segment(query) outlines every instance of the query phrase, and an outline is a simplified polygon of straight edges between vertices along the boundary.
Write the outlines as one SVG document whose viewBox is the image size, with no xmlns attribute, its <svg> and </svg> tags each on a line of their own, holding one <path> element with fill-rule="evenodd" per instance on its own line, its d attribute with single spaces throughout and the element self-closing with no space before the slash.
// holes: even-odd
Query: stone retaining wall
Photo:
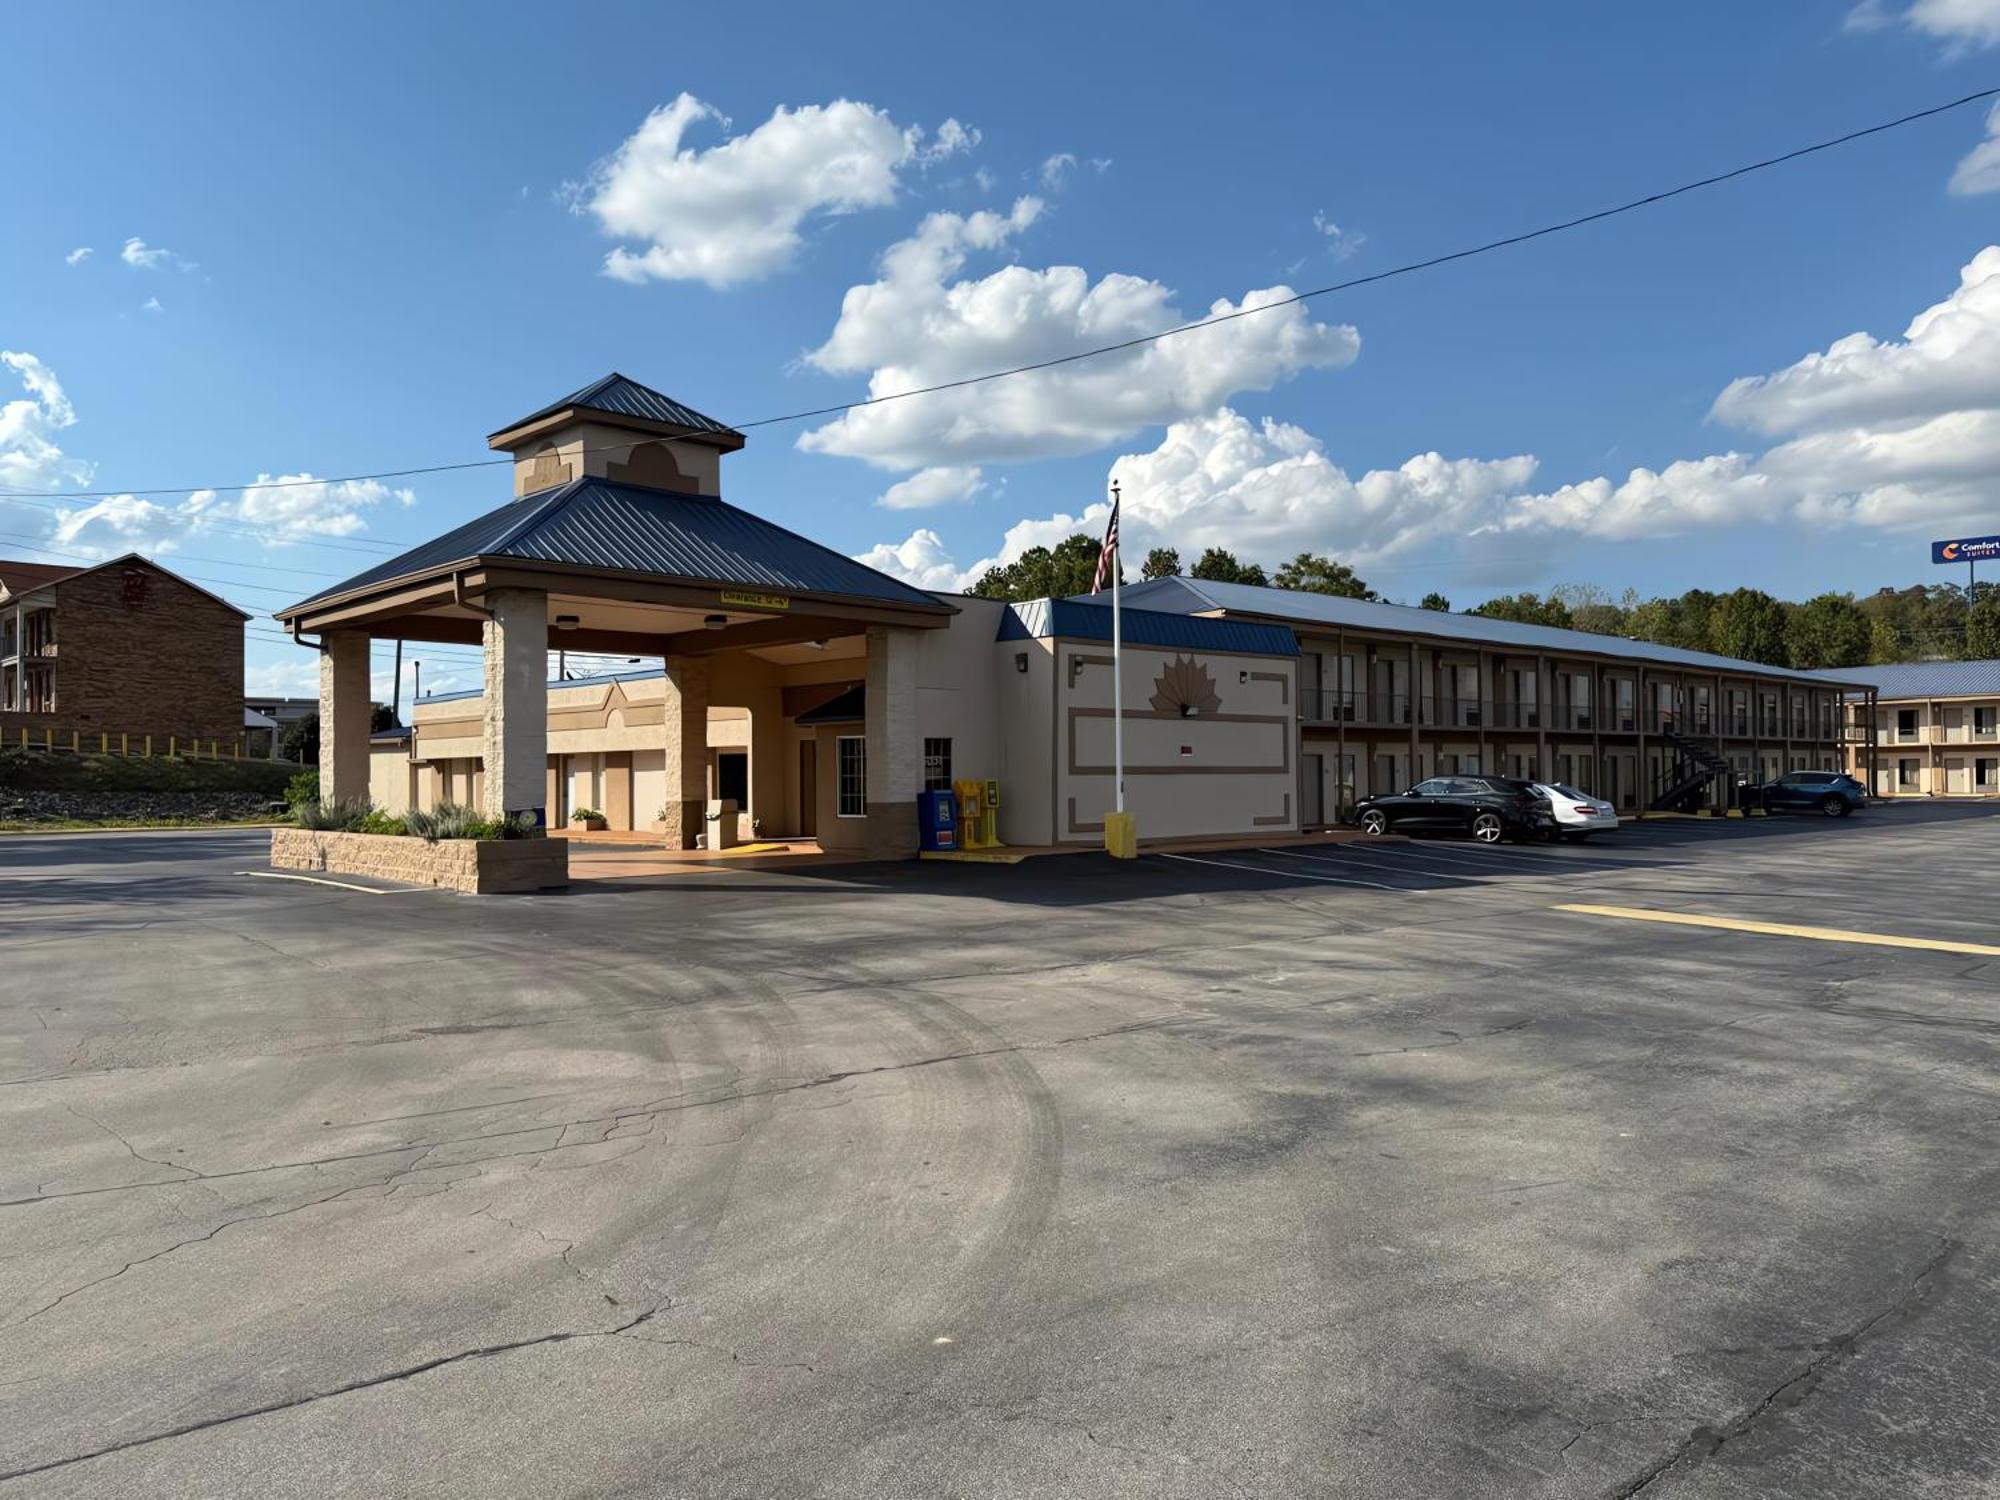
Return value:
<svg viewBox="0 0 2000 1500">
<path fill-rule="evenodd" d="M 567 841 L 553 838 L 493 840 L 447 839 L 433 844 L 416 837 L 318 831 L 300 828 L 279 828 L 272 831 L 271 864 L 277 869 L 360 875 L 475 894 L 527 892 L 567 886 Z"/>
</svg>

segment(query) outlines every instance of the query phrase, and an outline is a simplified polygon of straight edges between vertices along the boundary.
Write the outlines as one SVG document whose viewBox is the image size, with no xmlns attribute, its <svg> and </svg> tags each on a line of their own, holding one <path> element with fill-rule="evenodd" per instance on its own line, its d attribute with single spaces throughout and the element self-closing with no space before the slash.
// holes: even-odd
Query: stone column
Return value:
<svg viewBox="0 0 2000 1500">
<path fill-rule="evenodd" d="M 707 791 L 707 719 L 709 704 L 709 661 L 705 658 L 668 656 L 665 661 L 664 705 L 665 795 L 663 839 L 667 848 L 692 850 L 705 826 Z"/>
<path fill-rule="evenodd" d="M 877 859 L 913 858 L 917 853 L 918 839 L 916 798 L 921 786 L 921 751 L 916 714 L 918 642 L 914 630 L 872 625 L 867 630 L 865 754 L 866 764 L 867 857 Z"/>
<path fill-rule="evenodd" d="M 526 812 L 546 813 L 547 719 L 547 595 L 540 590 L 501 589 L 484 596 L 489 613 L 483 627 L 484 659 L 482 815 L 491 818 Z"/>
<path fill-rule="evenodd" d="M 367 797 L 369 790 L 369 743 L 371 728 L 370 639 L 364 631 L 331 631 L 323 634 L 320 659 L 320 736 L 319 759 L 320 795 L 322 802 Z"/>
</svg>

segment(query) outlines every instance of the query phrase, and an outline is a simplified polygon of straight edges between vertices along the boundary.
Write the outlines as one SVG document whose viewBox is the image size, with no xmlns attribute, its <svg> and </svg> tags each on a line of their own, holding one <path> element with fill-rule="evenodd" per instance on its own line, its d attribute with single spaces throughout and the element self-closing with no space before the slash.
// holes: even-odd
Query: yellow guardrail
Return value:
<svg viewBox="0 0 2000 1500">
<path fill-rule="evenodd" d="M 59 731 L 50 725 L 37 729 L 21 726 L 17 738 L 8 738 L 21 749 L 51 753 L 117 755 L 132 758 L 162 758 L 217 761 L 247 759 L 245 738 L 232 739 L 99 731 L 86 734 L 79 730 Z"/>
</svg>

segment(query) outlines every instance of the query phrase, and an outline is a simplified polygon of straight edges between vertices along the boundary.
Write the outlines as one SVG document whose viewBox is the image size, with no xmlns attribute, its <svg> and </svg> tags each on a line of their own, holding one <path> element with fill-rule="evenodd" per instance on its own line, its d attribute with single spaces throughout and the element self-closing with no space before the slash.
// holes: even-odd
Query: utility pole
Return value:
<svg viewBox="0 0 2000 1500">
<path fill-rule="evenodd" d="M 395 643 L 395 650 L 392 689 L 392 718 L 399 727 L 403 722 L 400 712 L 400 687 L 402 668 L 403 642 L 399 637 Z"/>
</svg>

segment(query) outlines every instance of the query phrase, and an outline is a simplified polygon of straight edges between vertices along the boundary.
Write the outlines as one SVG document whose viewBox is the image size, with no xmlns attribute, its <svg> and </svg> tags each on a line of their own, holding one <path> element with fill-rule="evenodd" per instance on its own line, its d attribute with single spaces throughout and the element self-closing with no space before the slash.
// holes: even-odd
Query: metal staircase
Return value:
<svg viewBox="0 0 2000 1500">
<path fill-rule="evenodd" d="M 1669 727 L 1662 727 L 1661 738 L 1675 753 L 1674 762 L 1657 781 L 1649 808 L 1655 811 L 1693 812 L 1708 802 L 1712 783 L 1719 777 L 1731 775 L 1732 768 L 1711 741 L 1686 736 Z"/>
</svg>

